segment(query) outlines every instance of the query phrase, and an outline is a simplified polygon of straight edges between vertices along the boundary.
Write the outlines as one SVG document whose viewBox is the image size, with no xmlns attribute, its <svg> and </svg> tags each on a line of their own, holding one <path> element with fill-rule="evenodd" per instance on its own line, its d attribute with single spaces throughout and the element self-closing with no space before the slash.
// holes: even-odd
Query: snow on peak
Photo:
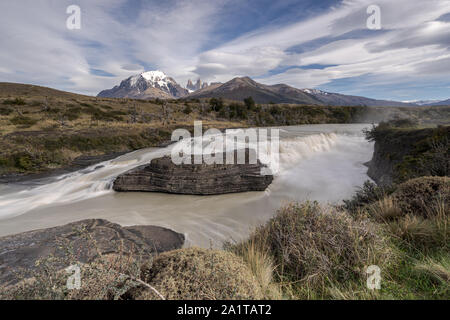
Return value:
<svg viewBox="0 0 450 320">
<path fill-rule="evenodd" d="M 167 77 L 164 72 L 157 70 L 155 71 L 149 71 L 141 73 L 141 76 L 148 81 L 152 81 L 153 82 L 162 80 L 167 78 Z"/>
<path fill-rule="evenodd" d="M 165 88 L 168 89 L 168 84 L 172 82 L 173 81 L 169 78 L 167 76 L 164 72 L 157 70 L 153 71 L 147 71 L 137 75 L 131 77 L 131 86 L 135 86 L 138 81 L 142 78 L 152 87 L 156 87 L 156 85 L 161 88 Z"/>
<path fill-rule="evenodd" d="M 329 93 L 316 89 L 302 89 L 303 92 L 310 94 L 322 94 L 326 95 Z"/>
</svg>

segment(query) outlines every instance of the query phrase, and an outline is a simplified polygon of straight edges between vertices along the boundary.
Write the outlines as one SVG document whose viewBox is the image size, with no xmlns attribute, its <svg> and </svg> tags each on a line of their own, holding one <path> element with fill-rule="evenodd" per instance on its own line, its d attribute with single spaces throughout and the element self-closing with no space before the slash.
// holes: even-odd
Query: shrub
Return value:
<svg viewBox="0 0 450 320">
<path fill-rule="evenodd" d="M 248 110 L 250 110 L 250 111 L 255 109 L 256 105 L 254 100 L 251 96 L 249 97 L 244 99 L 244 103 Z"/>
<path fill-rule="evenodd" d="M 348 200 L 344 200 L 344 208 L 350 212 L 354 214 L 357 210 L 382 199 L 387 195 L 393 192 L 393 187 L 382 187 L 378 186 L 374 183 L 368 180 L 364 182 L 363 186 L 358 189 L 352 199 Z"/>
<path fill-rule="evenodd" d="M 8 99 L 3 101 L 3 104 L 6 105 L 26 105 L 25 99 L 24 101 L 22 98 L 14 98 L 16 99 L 11 100 L 13 99 Z"/>
<path fill-rule="evenodd" d="M 164 253 L 158 256 L 154 261 L 153 265 L 147 269 L 143 268 L 141 279 L 153 286 L 167 299 L 257 299 L 261 298 L 261 289 L 257 281 L 247 266 L 243 263 L 242 259 L 229 252 L 216 250 L 211 250 L 195 248 L 182 249 Z M 148 290 L 143 292 L 139 298 L 150 298 L 155 295 Z"/>
<path fill-rule="evenodd" d="M 223 100 L 222 98 L 211 98 L 209 101 L 210 106 L 212 111 L 218 112 L 219 111 L 223 108 L 224 105 Z"/>
<path fill-rule="evenodd" d="M 366 266 L 373 264 L 381 265 L 387 263 L 390 252 L 374 225 L 367 220 L 354 221 L 347 213 L 320 207 L 317 203 L 306 202 L 302 204 L 291 204 L 279 210 L 276 216 L 265 225 L 254 232 L 249 239 L 263 244 L 273 256 L 277 267 L 278 273 L 289 280 L 305 284 L 320 291 L 325 283 L 344 283 L 351 280 L 361 281 Z"/>
<path fill-rule="evenodd" d="M 188 114 L 190 114 L 192 112 L 192 108 L 188 105 L 187 104 L 183 110 L 183 113 Z"/>
<path fill-rule="evenodd" d="M 37 123 L 39 121 L 25 116 L 17 116 L 11 119 L 10 118 L 10 122 L 15 125 L 28 126 L 28 127 L 33 125 Z"/>
<path fill-rule="evenodd" d="M 12 113 L 14 111 L 10 108 L 6 107 L 0 107 L 0 115 L 5 116 L 6 116 Z"/>
<path fill-rule="evenodd" d="M 450 200 L 450 177 L 422 177 L 420 178 L 412 179 L 398 186 L 396 191 L 392 195 L 395 200 L 402 211 L 404 215 L 410 214 L 426 218 L 433 214 L 432 206 L 441 197 L 443 203 L 448 204 Z M 449 213 L 447 208 L 445 215 L 448 215 Z"/>
</svg>

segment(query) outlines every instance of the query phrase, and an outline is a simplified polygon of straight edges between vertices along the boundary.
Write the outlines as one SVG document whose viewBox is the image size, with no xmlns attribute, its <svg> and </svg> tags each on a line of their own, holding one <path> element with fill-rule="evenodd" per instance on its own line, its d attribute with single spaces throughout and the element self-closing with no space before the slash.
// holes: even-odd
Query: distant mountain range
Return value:
<svg viewBox="0 0 450 320">
<path fill-rule="evenodd" d="M 450 100 L 440 101 L 425 101 L 403 102 L 373 99 L 364 97 L 340 94 L 327 92 L 315 89 L 298 89 L 284 84 L 266 85 L 257 82 L 248 77 L 237 77 L 225 83 L 213 83 L 209 84 L 198 79 L 195 84 L 190 79 L 187 83 L 186 88 L 181 87 L 173 78 L 169 77 L 161 71 L 149 71 L 128 78 L 122 81 L 120 85 L 108 90 L 101 91 L 97 96 L 102 97 L 146 99 L 160 98 L 163 99 L 186 98 L 222 98 L 232 100 L 242 100 L 250 96 L 254 99 L 256 103 L 283 103 L 338 106 L 415 106 L 420 105 L 427 106 L 450 105 Z"/>
<path fill-rule="evenodd" d="M 450 106 L 450 99 L 446 99 L 448 100 L 439 101 L 428 104 L 424 104 L 427 106 Z"/>
</svg>

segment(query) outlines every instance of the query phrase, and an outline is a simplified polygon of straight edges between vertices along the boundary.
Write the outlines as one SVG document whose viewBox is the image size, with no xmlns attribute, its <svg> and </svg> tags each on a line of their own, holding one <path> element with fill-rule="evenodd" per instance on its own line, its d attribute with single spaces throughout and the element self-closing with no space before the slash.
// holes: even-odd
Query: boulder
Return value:
<svg viewBox="0 0 450 320">
<path fill-rule="evenodd" d="M 140 226 L 122 227 L 117 224 L 101 219 L 88 219 L 61 226 L 21 233 L 0 238 L 0 285 L 8 285 L 33 275 L 34 271 L 42 265 L 39 261 L 52 256 L 53 260 L 61 269 L 69 266 L 74 261 L 85 263 L 94 261 L 99 255 L 118 254 L 124 254 L 144 258 L 158 253 L 181 248 L 184 243 L 184 236 L 171 230 L 155 226 Z"/>
<path fill-rule="evenodd" d="M 127 191 L 162 192 L 179 194 L 202 195 L 212 195 L 241 192 L 256 191 L 263 191 L 269 186 L 273 179 L 273 175 L 261 175 L 261 170 L 266 167 L 258 160 L 254 163 L 249 163 L 249 149 L 245 149 L 246 159 L 245 164 L 237 164 L 236 157 L 238 156 L 234 153 L 235 160 L 232 164 L 213 164 L 207 164 L 204 162 L 200 164 L 194 164 L 194 156 L 191 156 L 191 164 L 174 164 L 170 156 L 166 156 L 154 159 L 148 165 L 144 165 L 131 170 L 117 177 L 113 185 L 113 190 L 122 192 Z M 216 156 L 226 158 L 227 153 L 221 153 Z"/>
</svg>

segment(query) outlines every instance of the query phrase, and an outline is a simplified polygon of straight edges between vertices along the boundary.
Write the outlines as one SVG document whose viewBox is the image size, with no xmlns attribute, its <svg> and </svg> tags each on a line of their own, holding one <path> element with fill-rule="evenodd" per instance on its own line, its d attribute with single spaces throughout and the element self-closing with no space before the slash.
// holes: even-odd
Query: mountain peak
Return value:
<svg viewBox="0 0 450 320">
<path fill-rule="evenodd" d="M 191 79 L 189 79 L 187 83 L 186 88 L 192 92 L 194 92 L 204 88 L 208 87 L 208 83 L 206 82 L 202 82 L 201 79 L 197 79 L 196 83 L 194 85 Z"/>
<path fill-rule="evenodd" d="M 188 94 L 188 91 L 180 86 L 174 79 L 168 76 L 163 72 L 159 70 L 154 70 L 152 71 L 146 71 L 128 78 L 122 81 L 119 86 L 117 86 L 112 89 L 103 91 L 99 93 L 99 96 L 110 97 L 123 97 L 147 99 L 152 98 L 176 98 L 184 96 Z"/>
<path fill-rule="evenodd" d="M 153 71 L 147 71 L 140 74 L 143 77 L 147 80 L 150 81 L 154 81 L 157 79 L 163 79 L 167 78 L 167 76 L 164 72 L 157 70 Z"/>
</svg>

